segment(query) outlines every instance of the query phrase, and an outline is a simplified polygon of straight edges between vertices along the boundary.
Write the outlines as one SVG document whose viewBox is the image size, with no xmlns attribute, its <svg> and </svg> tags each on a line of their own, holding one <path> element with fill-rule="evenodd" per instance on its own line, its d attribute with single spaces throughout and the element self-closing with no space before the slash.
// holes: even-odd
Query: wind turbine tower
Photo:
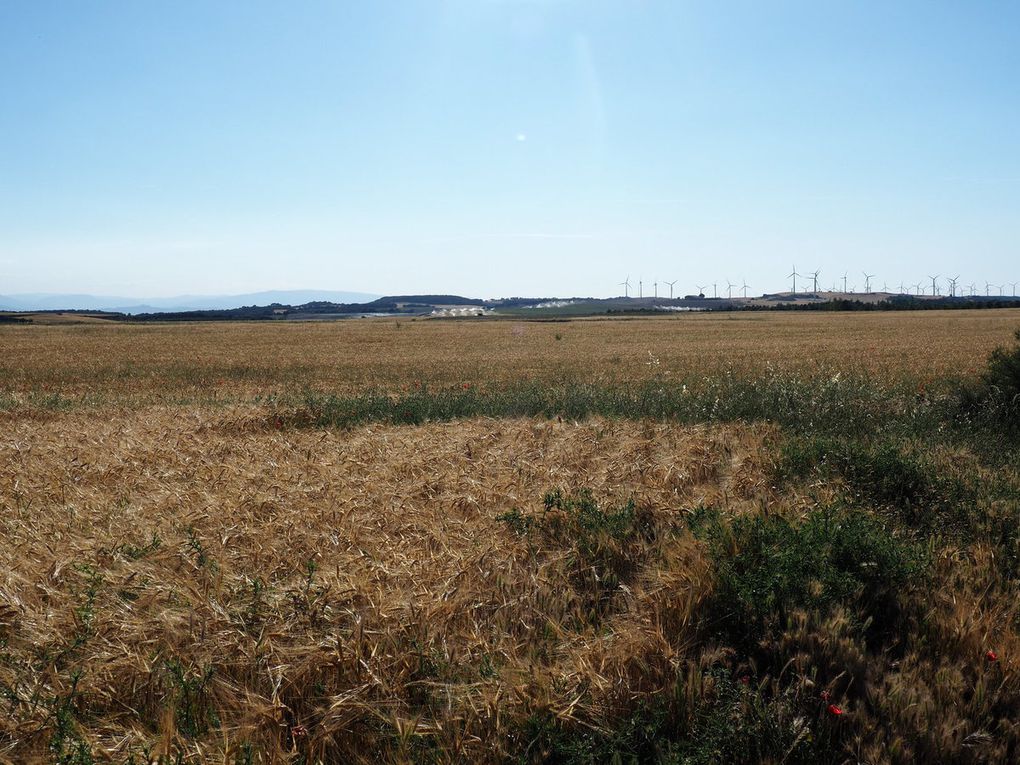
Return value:
<svg viewBox="0 0 1020 765">
<path fill-rule="evenodd" d="M 796 292 L 797 292 L 796 287 L 796 278 L 801 275 L 796 271 L 796 268 L 794 264 L 792 273 L 786 278 L 792 278 L 793 282 L 792 283 L 792 291 L 795 296 Z"/>
<path fill-rule="evenodd" d="M 669 285 L 670 289 L 670 299 L 672 300 L 673 298 L 674 286 L 677 280 L 675 280 L 671 282 L 664 282 Z"/>
<path fill-rule="evenodd" d="M 931 276 L 927 277 L 932 280 L 932 295 L 934 298 L 937 294 L 937 280 L 940 275 Z"/>
<path fill-rule="evenodd" d="M 747 291 L 749 287 L 749 286 L 746 282 L 746 280 L 742 280 L 743 282 L 742 290 L 743 292 L 743 296 L 746 300 L 747 296 Z M 1015 293 L 1015 289 L 1016 283 L 1014 283 L 1014 295 Z"/>
<path fill-rule="evenodd" d="M 698 293 L 699 297 L 704 297 L 706 285 L 696 285 L 698 289 Z"/>
<path fill-rule="evenodd" d="M 847 291 L 847 272 L 845 272 L 843 278 L 843 293 L 845 294 Z"/>
<path fill-rule="evenodd" d="M 1012 282 L 1014 283 L 1010 283 L 1012 290 L 1012 297 L 1016 297 L 1016 288 L 1019 283 L 1020 285 L 1020 282 Z"/>
<path fill-rule="evenodd" d="M 656 280 L 653 284 L 653 297 L 657 299 L 657 286 L 658 282 Z"/>
<path fill-rule="evenodd" d="M 820 273 L 820 269 L 816 269 L 812 274 L 810 274 L 813 283 L 813 287 L 812 291 L 817 294 L 818 288 L 818 277 Z"/>
<path fill-rule="evenodd" d="M 956 286 L 959 276 L 959 275 L 953 277 L 947 277 L 947 281 L 949 282 L 950 290 L 950 297 L 955 298 Z"/>
<path fill-rule="evenodd" d="M 630 289 L 629 275 L 624 282 L 620 283 L 620 286 L 624 286 L 625 290 L 625 298 L 629 297 L 629 287 Z"/>
<path fill-rule="evenodd" d="M 871 294 L 871 280 L 876 275 L 872 274 L 867 274 L 866 272 L 862 272 L 864 276 L 865 280 L 865 293 Z"/>
<path fill-rule="evenodd" d="M 732 288 L 737 285 L 732 284 L 728 279 L 726 280 L 727 286 L 727 295 L 728 299 L 732 299 Z"/>
</svg>

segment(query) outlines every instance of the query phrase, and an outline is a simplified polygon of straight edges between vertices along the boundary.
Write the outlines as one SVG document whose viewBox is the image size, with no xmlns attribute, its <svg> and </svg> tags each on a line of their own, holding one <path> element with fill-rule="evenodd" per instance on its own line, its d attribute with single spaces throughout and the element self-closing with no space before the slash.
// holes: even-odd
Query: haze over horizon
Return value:
<svg viewBox="0 0 1020 765">
<path fill-rule="evenodd" d="M 0 11 L 0 294 L 54 292 L 158 297 L 323 288 L 379 294 L 453 293 L 476 297 L 618 295 L 625 277 L 685 285 L 748 281 L 752 295 L 789 289 L 788 271 L 821 269 L 820 287 L 827 288 L 847 270 L 860 290 L 865 270 L 892 288 L 933 274 L 962 275 L 961 283 L 1014 282 L 1020 236 L 1020 99 L 1016 94 L 1018 6 L 1004 1 L 978 4 L 895 3 L 597 3 L 578 0 L 411 0 L 400 4 L 225 2 L 112 2 L 5 4 Z"/>
</svg>

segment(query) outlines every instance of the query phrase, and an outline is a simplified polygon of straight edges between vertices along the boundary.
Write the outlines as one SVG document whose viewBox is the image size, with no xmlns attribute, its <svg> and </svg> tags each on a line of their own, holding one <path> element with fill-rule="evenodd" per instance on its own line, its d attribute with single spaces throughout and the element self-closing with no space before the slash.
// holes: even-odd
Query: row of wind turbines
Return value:
<svg viewBox="0 0 1020 765">
<path fill-rule="evenodd" d="M 897 294 L 924 296 L 922 295 L 957 297 L 957 286 L 961 275 L 943 277 L 939 274 L 926 276 L 932 282 L 929 294 L 926 280 L 913 283 L 899 282 Z M 819 277 L 821 273 L 820 269 L 804 274 L 797 271 L 795 265 L 787 278 L 792 279 L 792 294 L 798 294 L 797 277 L 811 281 L 811 290 L 801 290 L 806 293 L 817 293 Z M 1012 290 L 1010 297 L 1017 297 L 1017 287 L 1020 282 L 997 284 L 985 281 L 985 297 L 993 296 L 993 290 L 997 290 L 997 296 L 1006 297 L 1005 289 L 1008 285 Z M 725 283 L 726 297 L 732 300 L 734 289 L 742 293 L 742 297 L 746 299 L 749 286 L 744 279 L 740 285 L 731 282 L 727 279 Z M 712 298 L 719 298 L 719 282 L 714 282 L 710 285 L 696 285 L 699 296 L 705 296 L 707 287 L 712 286 Z M 959 297 L 979 295 L 977 283 L 960 286 Z M 856 294 L 857 284 L 848 284 L 848 272 L 844 272 L 842 279 L 842 294 Z M 861 271 L 864 278 L 864 294 L 876 294 L 871 285 L 876 275 Z M 630 291 L 634 286 L 628 277 L 619 284 L 624 290 L 624 297 L 630 297 Z M 674 287 L 678 280 L 660 282 L 669 288 L 669 300 L 674 299 Z M 643 279 L 637 282 L 638 298 L 644 298 L 643 289 Z M 658 291 L 659 281 L 652 282 L 653 290 L 652 298 L 659 298 Z M 883 283 L 880 293 L 889 293 L 890 289 L 887 283 Z M 837 281 L 831 284 L 830 292 L 837 293 Z M 947 291 L 943 293 L 943 285 L 939 283 L 940 277 L 946 281 L 944 286 Z"/>
<path fill-rule="evenodd" d="M 940 277 L 945 279 L 948 297 L 957 297 L 957 285 L 961 275 L 946 277 L 937 274 L 927 276 L 931 281 L 931 297 L 943 295 L 939 281 Z M 793 271 L 786 277 L 792 279 L 792 293 L 797 294 L 797 277 L 812 279 L 812 292 L 818 292 L 818 277 L 821 273 L 820 269 L 804 274 L 798 273 L 794 264 Z M 899 284 L 898 294 L 914 294 L 918 296 L 927 295 L 927 283 L 922 281 L 905 284 L 902 280 Z M 991 297 L 993 288 L 998 290 L 998 296 L 1005 296 L 1004 290 L 1007 285 L 1012 288 L 1011 297 L 1017 297 L 1016 289 L 1020 282 L 997 284 L 985 281 L 985 297 Z M 865 281 L 864 293 L 873 295 L 872 282 L 876 275 L 861 271 Z M 968 295 L 976 297 L 978 288 L 976 283 L 961 286 L 960 296 Z M 856 285 L 847 286 L 848 272 L 844 272 L 842 293 L 853 294 L 856 289 Z M 888 284 L 884 283 L 881 292 L 886 293 L 890 292 Z M 836 283 L 833 282 L 831 291 L 836 292 Z"/>
<path fill-rule="evenodd" d="M 747 290 L 751 287 L 744 280 L 742 286 L 733 283 L 726 281 L 727 291 L 727 297 L 732 299 L 732 292 L 734 287 L 743 292 L 743 297 L 747 298 Z M 624 297 L 630 297 L 629 291 L 633 286 L 629 280 L 629 275 L 625 280 L 617 285 L 624 287 Z M 669 286 L 669 299 L 674 299 L 674 286 L 679 280 L 672 281 L 663 281 L 662 284 Z M 638 298 L 643 298 L 643 281 L 638 279 Z M 658 298 L 658 281 L 653 281 L 653 298 Z M 697 285 L 699 295 L 704 295 L 708 285 Z M 718 298 L 718 283 L 713 283 L 713 297 Z"/>
</svg>

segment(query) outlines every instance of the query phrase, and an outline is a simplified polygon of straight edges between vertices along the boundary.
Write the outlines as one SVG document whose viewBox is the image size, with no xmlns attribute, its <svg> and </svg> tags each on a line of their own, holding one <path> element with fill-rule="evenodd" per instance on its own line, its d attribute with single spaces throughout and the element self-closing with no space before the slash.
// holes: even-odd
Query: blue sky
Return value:
<svg viewBox="0 0 1020 765">
<path fill-rule="evenodd" d="M 554 0 L 395 0 L 375 2 L 159 2 L 0 0 L 0 293 L 66 291 L 147 296 L 312 287 L 388 293 L 445 291 L 481 296 L 619 294 L 622 278 L 678 281 L 677 289 L 746 279 L 753 292 L 783 289 L 794 262 L 802 273 L 819 268 L 824 287 L 849 271 L 849 284 L 863 285 L 862 269 L 892 287 L 934 274 L 962 274 L 961 283 L 1020 280 L 1020 2 L 726 2 Z"/>
</svg>

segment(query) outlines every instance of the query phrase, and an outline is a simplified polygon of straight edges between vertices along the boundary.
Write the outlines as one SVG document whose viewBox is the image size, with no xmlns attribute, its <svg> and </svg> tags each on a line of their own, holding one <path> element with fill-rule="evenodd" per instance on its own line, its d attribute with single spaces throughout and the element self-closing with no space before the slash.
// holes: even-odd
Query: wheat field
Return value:
<svg viewBox="0 0 1020 765">
<path fill-rule="evenodd" d="M 891 314 L 761 314 L 564 322 L 372 321 L 298 324 L 77 325 L 0 327 L 0 529 L 0 761 L 5 762 L 660 762 L 1010 762 L 1020 754 L 1020 609 L 1014 569 L 1017 472 L 962 441 L 899 434 L 894 452 L 867 441 L 835 472 L 840 446 L 767 419 L 681 423 L 659 418 L 478 417 L 407 425 L 368 421 L 345 429 L 318 425 L 300 415 L 302 389 L 339 392 L 578 380 L 613 386 L 775 370 L 808 377 L 863 376 L 877 385 L 908 383 L 911 398 L 893 402 L 926 418 L 936 399 L 923 386 L 977 377 L 991 349 L 1006 343 L 1020 316 L 1009 310 Z M 828 456 L 801 468 L 813 448 Z M 815 560 L 805 574 L 797 555 Z"/>
<path fill-rule="evenodd" d="M 670 318 L 596 319 L 561 322 L 390 320 L 290 323 L 101 324 L 0 327 L 0 389 L 12 393 L 40 391 L 115 400 L 157 401 L 172 395 L 210 396 L 229 392 L 244 396 L 310 386 L 341 390 L 402 387 L 417 382 L 447 385 L 528 379 L 549 382 L 570 378 L 625 382 L 648 377 L 650 360 L 676 375 L 757 371 L 768 365 L 783 369 L 860 371 L 879 376 L 928 380 L 975 373 L 994 346 L 1004 343 L 1020 320 L 1020 310 L 837 314 L 818 312 L 696 314 Z"/>
</svg>

